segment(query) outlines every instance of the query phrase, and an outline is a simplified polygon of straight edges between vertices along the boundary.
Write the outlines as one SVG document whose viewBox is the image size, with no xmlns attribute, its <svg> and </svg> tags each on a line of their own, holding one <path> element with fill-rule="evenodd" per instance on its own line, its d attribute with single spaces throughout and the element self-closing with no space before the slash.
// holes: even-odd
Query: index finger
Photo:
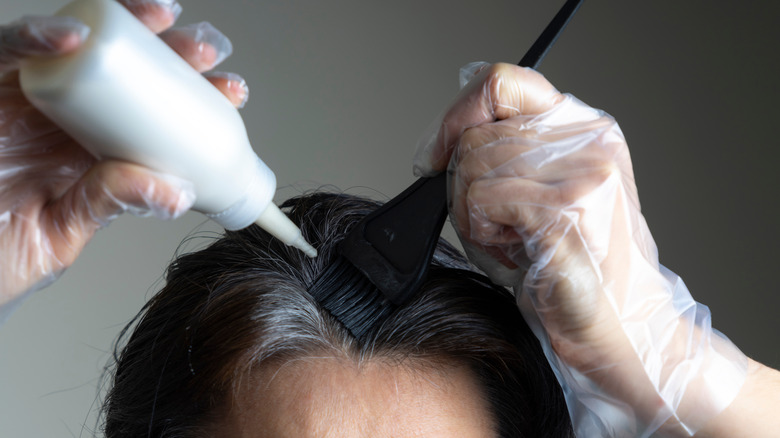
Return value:
<svg viewBox="0 0 780 438">
<path fill-rule="evenodd" d="M 461 135 L 466 129 L 486 123 L 490 123 L 520 115 L 540 114 L 551 109 L 554 105 L 562 100 L 563 96 L 539 73 L 532 69 L 504 63 L 498 63 L 483 69 L 462 89 L 445 115 L 432 145 L 428 145 L 427 158 L 420 165 L 429 167 L 430 173 L 443 171 L 447 166 L 453 151 L 459 140 Z"/>
<path fill-rule="evenodd" d="M 66 16 L 25 16 L 18 20 L 0 27 L 0 73 L 16 70 L 20 62 L 27 57 L 58 56 L 76 50 L 86 39 L 90 31 L 89 27 L 75 18 Z M 119 3 L 123 5 L 152 31 L 158 33 L 172 26 L 183 10 L 176 0 L 120 0 Z"/>
<path fill-rule="evenodd" d="M 89 28 L 77 19 L 70 17 L 54 17 L 26 16 L 9 24 L 0 27 L 0 73 L 16 69 L 22 59 L 32 56 L 51 56 L 66 53 L 76 49 L 84 40 L 89 33 Z"/>
</svg>

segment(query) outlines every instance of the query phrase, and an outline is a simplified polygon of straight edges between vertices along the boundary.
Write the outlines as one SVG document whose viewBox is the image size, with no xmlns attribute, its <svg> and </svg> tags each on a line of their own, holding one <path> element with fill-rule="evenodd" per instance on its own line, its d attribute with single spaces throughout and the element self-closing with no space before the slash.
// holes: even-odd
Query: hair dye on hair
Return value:
<svg viewBox="0 0 780 438">
<path fill-rule="evenodd" d="M 316 193 L 288 200 L 282 207 L 321 253 L 314 260 L 274 239 L 259 227 L 227 232 L 205 249 L 178 257 L 168 269 L 165 286 L 144 306 L 134 325 L 126 328 L 126 344 L 116 355 L 113 385 L 104 404 L 104 429 L 107 437 L 206 437 L 220 408 L 230 401 L 237 387 L 255 371 L 314 354 L 330 354 L 360 363 L 376 359 L 405 366 L 421 366 L 432 363 L 466 366 L 472 371 L 488 400 L 500 437 L 573 437 L 563 394 L 537 341 L 521 317 L 510 294 L 473 270 L 457 250 L 441 240 L 421 292 L 357 340 L 308 293 L 323 270 L 337 257 L 336 247 L 350 228 L 379 205 L 375 202 L 340 194 Z"/>
</svg>

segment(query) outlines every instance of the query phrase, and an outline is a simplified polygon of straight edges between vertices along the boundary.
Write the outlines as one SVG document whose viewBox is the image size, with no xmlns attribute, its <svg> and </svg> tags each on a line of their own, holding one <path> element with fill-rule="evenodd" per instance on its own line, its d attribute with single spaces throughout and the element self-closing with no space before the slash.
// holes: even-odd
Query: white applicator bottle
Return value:
<svg viewBox="0 0 780 438">
<path fill-rule="evenodd" d="M 65 6 L 55 15 L 76 17 L 90 27 L 89 37 L 76 52 L 50 59 L 28 59 L 20 67 L 20 78 L 23 92 L 34 105 L 98 158 L 113 158 L 129 161 L 191 181 L 195 185 L 196 200 L 192 209 L 202 212 L 228 230 L 237 230 L 256 223 L 274 236 L 314 257 L 317 251 L 304 240 L 299 229 L 272 201 L 276 186 L 275 175 L 252 150 L 242 118 L 226 97 L 121 5 L 111 0 L 78 0 Z"/>
</svg>

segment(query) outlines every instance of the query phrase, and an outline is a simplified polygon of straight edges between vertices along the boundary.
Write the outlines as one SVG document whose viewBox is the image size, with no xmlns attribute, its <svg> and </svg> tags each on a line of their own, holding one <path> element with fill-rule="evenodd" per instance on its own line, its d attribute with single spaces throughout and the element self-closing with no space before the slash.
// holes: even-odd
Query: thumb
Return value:
<svg viewBox="0 0 780 438">
<path fill-rule="evenodd" d="M 108 224 L 126 210 L 135 215 L 156 217 L 168 220 L 179 217 L 191 207 L 195 200 L 194 186 L 191 182 L 172 176 L 159 173 L 138 165 L 125 162 L 109 160 L 97 163 L 86 173 L 61 197 L 46 208 L 44 215 L 44 226 L 49 237 L 52 251 L 58 260 L 65 266 L 70 265 L 95 232 Z"/>
<path fill-rule="evenodd" d="M 478 64 L 475 71 L 466 71 L 466 80 L 476 73 L 459 93 L 440 121 L 436 121 L 435 133 L 424 139 L 418 147 L 414 162 L 415 174 L 429 176 L 445 170 L 455 147 L 464 131 L 475 126 L 522 115 L 536 115 L 548 111 L 564 98 L 541 74 L 532 69 L 509 64 L 499 63 L 488 67 Z"/>
</svg>

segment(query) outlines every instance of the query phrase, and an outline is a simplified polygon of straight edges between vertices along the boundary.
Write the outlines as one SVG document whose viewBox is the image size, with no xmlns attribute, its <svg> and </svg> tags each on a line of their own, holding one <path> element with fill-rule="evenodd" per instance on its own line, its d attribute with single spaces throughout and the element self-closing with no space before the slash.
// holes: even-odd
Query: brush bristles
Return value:
<svg viewBox="0 0 780 438">
<path fill-rule="evenodd" d="M 338 257 L 323 271 L 315 282 L 310 288 L 309 292 L 315 300 L 351 332 L 356 339 L 361 340 L 368 331 L 386 318 L 393 311 L 393 305 L 373 283 L 344 257 Z"/>
</svg>

